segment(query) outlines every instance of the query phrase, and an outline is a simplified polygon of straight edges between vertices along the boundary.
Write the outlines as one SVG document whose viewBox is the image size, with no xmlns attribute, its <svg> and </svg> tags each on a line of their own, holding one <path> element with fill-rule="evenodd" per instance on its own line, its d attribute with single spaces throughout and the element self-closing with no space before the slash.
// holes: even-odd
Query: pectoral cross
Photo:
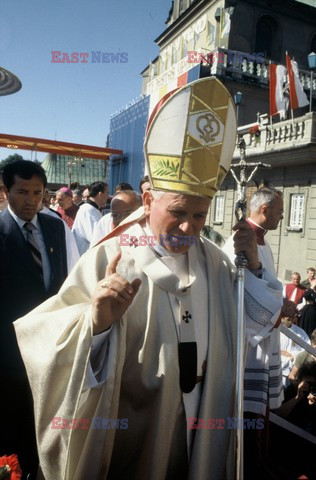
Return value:
<svg viewBox="0 0 316 480">
<path fill-rule="evenodd" d="M 136 247 L 138 246 L 138 242 L 137 237 L 132 236 L 131 238 L 130 236 L 130 241 L 129 246 L 133 246 Z"/>
<path fill-rule="evenodd" d="M 192 318 L 191 314 L 187 311 L 186 310 L 184 315 L 182 315 L 182 319 L 185 323 L 189 323 L 189 319 L 193 319 Z"/>
</svg>

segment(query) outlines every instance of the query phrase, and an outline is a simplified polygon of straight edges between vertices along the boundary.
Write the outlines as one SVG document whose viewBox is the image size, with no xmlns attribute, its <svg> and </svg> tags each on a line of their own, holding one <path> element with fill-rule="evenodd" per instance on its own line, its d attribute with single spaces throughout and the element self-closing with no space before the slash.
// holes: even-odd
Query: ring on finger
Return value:
<svg viewBox="0 0 316 480">
<path fill-rule="evenodd" d="M 102 282 L 100 286 L 103 288 L 107 288 L 109 287 L 109 283 L 111 283 L 107 280 L 106 280 Z"/>
</svg>

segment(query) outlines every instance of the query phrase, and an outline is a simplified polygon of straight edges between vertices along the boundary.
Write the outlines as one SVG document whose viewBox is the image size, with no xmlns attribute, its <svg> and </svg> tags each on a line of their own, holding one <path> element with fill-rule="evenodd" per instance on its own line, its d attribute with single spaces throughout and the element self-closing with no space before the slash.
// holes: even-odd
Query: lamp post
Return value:
<svg viewBox="0 0 316 480">
<path fill-rule="evenodd" d="M 310 88 L 310 107 L 309 111 L 311 112 L 312 111 L 312 107 L 313 89 L 313 70 L 315 70 L 316 68 L 316 54 L 313 52 L 312 52 L 307 56 L 308 60 L 309 67 L 311 71 Z"/>
<path fill-rule="evenodd" d="M 239 91 L 234 94 L 234 101 L 236 106 L 237 112 L 237 126 L 239 122 L 239 106 L 241 103 L 243 95 L 242 92 Z"/>
</svg>

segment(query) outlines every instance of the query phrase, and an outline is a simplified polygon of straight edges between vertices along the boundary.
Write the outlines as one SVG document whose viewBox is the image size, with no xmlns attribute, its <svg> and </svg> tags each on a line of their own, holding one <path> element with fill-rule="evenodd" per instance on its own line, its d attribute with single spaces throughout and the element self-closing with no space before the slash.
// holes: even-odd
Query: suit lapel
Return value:
<svg viewBox="0 0 316 480">
<path fill-rule="evenodd" d="M 43 237 L 51 269 L 51 280 L 58 278 L 60 276 L 58 266 L 60 263 L 61 239 L 60 238 L 60 230 L 53 228 L 50 222 L 50 217 L 44 214 L 38 213 L 38 220 L 40 224 Z"/>
<path fill-rule="evenodd" d="M 7 248 L 11 252 L 12 258 L 17 260 L 16 261 L 30 271 L 32 275 L 42 282 L 40 275 L 33 259 L 31 253 L 23 235 L 20 228 L 9 212 L 8 209 L 2 213 L 2 217 L 4 224 L 3 230 L 6 237 L 5 243 Z"/>
</svg>

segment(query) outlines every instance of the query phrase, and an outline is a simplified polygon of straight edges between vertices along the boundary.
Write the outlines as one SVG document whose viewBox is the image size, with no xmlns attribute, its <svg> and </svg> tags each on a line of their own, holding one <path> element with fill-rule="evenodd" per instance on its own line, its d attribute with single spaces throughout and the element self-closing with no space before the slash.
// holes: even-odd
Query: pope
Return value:
<svg viewBox="0 0 316 480">
<path fill-rule="evenodd" d="M 189 419 L 196 418 L 206 423 L 209 418 L 216 420 L 234 417 L 236 361 L 236 269 L 218 248 L 199 234 L 206 221 L 211 200 L 229 168 L 236 140 L 236 116 L 232 99 L 222 84 L 215 77 L 194 82 L 178 90 L 157 108 L 151 116 L 145 140 L 145 151 L 151 188 L 143 194 L 143 206 L 128 217 L 103 241 L 83 256 L 57 295 L 14 324 L 33 393 L 41 475 L 47 480 L 117 479 L 146 480 L 220 480 L 235 478 L 235 432 L 231 429 L 193 429 Z M 247 342 L 256 345 L 266 336 L 278 317 L 282 303 L 282 287 L 274 276 L 264 271 L 261 279 L 254 274 L 259 268 L 256 241 L 253 232 L 246 222 L 236 224 L 235 251 L 244 251 L 248 260 L 245 279 Z M 112 420 L 127 419 L 128 429 L 51 429 L 51 420 L 57 417 L 67 419 L 98 418 Z M 140 244 L 135 240 L 145 237 L 158 240 Z M 129 243 L 120 242 L 120 235 L 134 240 Z"/>
</svg>

